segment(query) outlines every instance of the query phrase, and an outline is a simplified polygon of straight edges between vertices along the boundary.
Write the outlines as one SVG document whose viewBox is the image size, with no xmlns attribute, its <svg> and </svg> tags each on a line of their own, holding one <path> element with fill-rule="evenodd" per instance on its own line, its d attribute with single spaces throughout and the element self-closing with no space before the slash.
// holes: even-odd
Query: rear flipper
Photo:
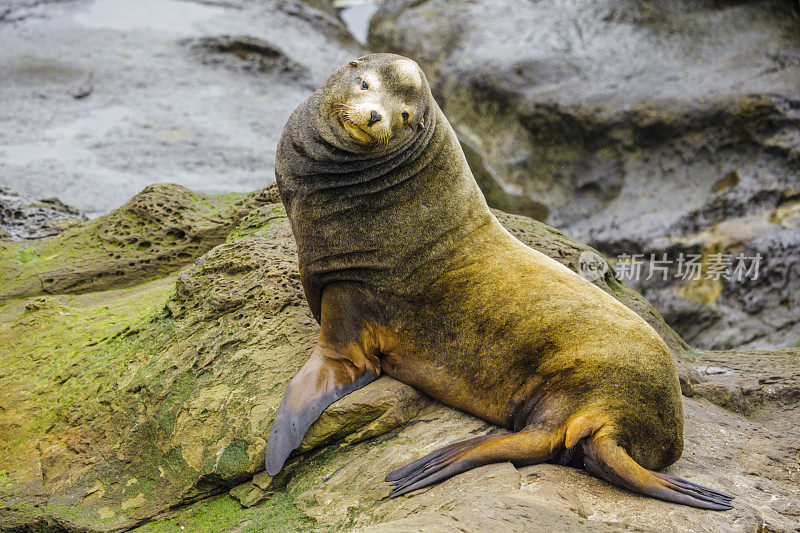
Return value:
<svg viewBox="0 0 800 533">
<path fill-rule="evenodd" d="M 638 493 L 666 501 L 711 510 L 727 510 L 732 509 L 731 501 L 733 496 L 675 477 L 647 470 L 634 461 L 623 448 L 612 439 L 604 437 L 590 437 L 582 441 L 585 467 L 591 473 L 605 480 Z"/>
<path fill-rule="evenodd" d="M 455 475 L 477 467 L 496 462 L 510 461 L 517 465 L 531 464 L 546 461 L 555 456 L 552 433 L 538 428 L 528 428 L 510 435 L 478 437 L 446 446 L 431 453 L 426 456 L 388 474 L 384 481 L 393 482 L 390 497 L 394 498 L 449 478 Z"/>
</svg>

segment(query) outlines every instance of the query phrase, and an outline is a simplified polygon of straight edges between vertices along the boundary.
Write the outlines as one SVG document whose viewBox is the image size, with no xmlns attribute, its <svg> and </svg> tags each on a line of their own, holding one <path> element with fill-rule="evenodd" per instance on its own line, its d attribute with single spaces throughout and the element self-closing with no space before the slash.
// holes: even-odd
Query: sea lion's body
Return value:
<svg viewBox="0 0 800 533">
<path fill-rule="evenodd" d="M 393 118 L 385 147 L 365 145 L 371 125 L 360 119 L 353 144 L 327 118 L 342 97 L 357 98 L 340 79 L 357 74 L 381 80 L 381 91 L 397 91 L 409 66 L 401 56 L 377 54 L 342 67 L 291 115 L 279 143 L 276 164 L 278 185 L 298 243 L 300 272 L 308 302 L 321 327 L 321 339 L 309 360 L 288 385 L 266 452 L 268 472 L 275 474 L 321 411 L 336 399 L 372 381 L 381 371 L 422 391 L 444 403 L 516 432 L 506 437 L 481 437 L 444 448 L 389 475 L 398 496 L 481 464 L 505 460 L 520 464 L 559 460 L 583 465 L 598 476 L 651 496 L 711 509 L 729 508 L 729 496 L 649 471 L 669 466 L 682 455 L 683 410 L 675 363 L 662 339 L 640 316 L 556 261 L 524 245 L 505 230 L 490 211 L 468 167 L 453 130 L 432 97 L 420 70 L 416 93 L 403 87 L 401 101 L 417 98 L 413 111 L 403 112 L 402 129 Z M 396 99 L 376 106 L 379 118 L 398 105 Z"/>
</svg>

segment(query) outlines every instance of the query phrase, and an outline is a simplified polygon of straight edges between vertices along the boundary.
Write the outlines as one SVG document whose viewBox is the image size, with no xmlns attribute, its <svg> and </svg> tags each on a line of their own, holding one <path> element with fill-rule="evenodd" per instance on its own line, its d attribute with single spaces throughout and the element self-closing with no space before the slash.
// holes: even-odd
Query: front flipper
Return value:
<svg viewBox="0 0 800 533">
<path fill-rule="evenodd" d="M 290 381 L 284 394 L 275 420 L 273 424 L 266 451 L 266 471 L 272 477 L 280 471 L 291 452 L 299 446 L 303 438 L 312 424 L 330 404 L 350 393 L 365 386 L 377 378 L 379 370 L 374 371 L 367 366 L 358 367 L 350 359 L 331 350 L 318 346 L 304 365 Z"/>
</svg>

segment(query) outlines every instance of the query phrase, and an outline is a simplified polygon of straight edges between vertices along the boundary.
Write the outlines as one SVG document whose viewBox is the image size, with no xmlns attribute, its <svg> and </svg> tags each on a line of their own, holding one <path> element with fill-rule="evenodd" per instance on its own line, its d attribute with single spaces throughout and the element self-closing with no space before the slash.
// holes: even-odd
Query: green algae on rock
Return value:
<svg viewBox="0 0 800 533">
<path fill-rule="evenodd" d="M 472 435 L 503 430 L 432 401 L 408 386 L 385 377 L 333 404 L 310 430 L 298 454 L 289 459 L 285 474 L 272 479 L 263 472 L 265 439 L 286 383 L 304 361 L 319 333 L 305 301 L 297 272 L 295 242 L 273 186 L 238 200 L 208 199 L 228 206 L 216 214 L 218 242 L 201 257 L 159 279 L 115 277 L 122 287 L 107 291 L 48 295 L 10 301 L 0 308 L 0 466 L 0 522 L 25 527 L 58 527 L 71 531 L 116 531 L 141 526 L 143 531 L 201 530 L 212 531 L 399 529 L 458 521 L 480 530 L 508 523 L 496 510 L 507 509 L 519 529 L 534 527 L 546 508 L 547 523 L 575 529 L 617 530 L 620 519 L 641 529 L 684 528 L 698 521 L 695 509 L 669 509 L 596 481 L 578 471 L 544 465 L 518 470 L 507 464 L 491 465 L 410 498 L 384 501 L 389 488 L 381 481 L 388 471 L 441 445 Z M 778 531 L 791 521 L 791 498 L 797 498 L 796 447 L 791 438 L 709 404 L 689 399 L 687 403 L 687 453 L 671 471 L 705 481 L 700 464 L 710 464 L 729 481 L 742 504 L 730 518 L 703 515 L 711 530 L 737 524 L 763 523 Z M 495 213 L 515 236 L 574 269 L 581 252 L 591 249 L 528 217 Z M 642 315 L 660 332 L 678 358 L 696 362 L 697 380 L 714 378 L 701 365 L 712 356 L 690 350 L 639 295 L 618 281 L 611 270 L 594 282 Z M 75 227 L 73 240 L 92 251 L 102 239 L 92 225 Z M 780 366 L 786 388 L 797 384 L 798 376 L 785 373 Z M 196 198 L 193 193 L 175 197 L 193 206 Z M 792 420 L 797 413 L 788 397 L 785 411 Z M 725 431 L 726 448 L 719 449 L 718 431 Z M 714 399 L 701 385 L 696 396 Z M 769 454 L 749 455 L 748 449 L 769 450 Z M 744 363 L 737 364 L 744 377 L 749 370 Z M 758 365 L 757 351 L 748 361 Z"/>
<path fill-rule="evenodd" d="M 77 295 L 41 297 L 12 303 L 3 309 L 4 326 L 0 332 L 0 344 L 14 348 L 0 360 L 2 379 L 14 393 L 4 399 L 2 422 L 9 444 L 3 451 L 12 485 L 25 488 L 24 493 L 48 503 L 58 496 L 90 509 L 94 518 L 128 526 L 186 502 L 225 491 L 253 477 L 263 467 L 265 435 L 285 385 L 314 343 L 316 325 L 305 306 L 295 264 L 294 245 L 282 205 L 270 204 L 254 210 L 232 236 L 179 275 L 125 289 Z M 350 425 L 350 416 L 329 415 L 318 426 L 317 445 L 336 439 L 363 439 L 399 426 L 411 419 L 420 400 L 416 393 L 395 394 L 399 385 L 390 381 L 382 405 L 378 400 L 362 408 L 361 425 Z M 78 238 L 98 239 L 91 228 Z M 230 226 L 238 219 L 235 211 L 228 212 Z M 352 406 L 355 396 L 342 404 Z M 30 377 L 19 381 L 19 372 Z M 270 197 L 270 189 L 259 197 Z"/>
<path fill-rule="evenodd" d="M 0 249 L 0 302 L 10 298 L 25 297 L 41 294 L 77 293 L 129 286 L 173 272 L 223 241 L 238 219 L 257 205 L 277 200 L 273 197 L 250 194 L 207 195 L 196 193 L 178 185 L 160 184 L 148 187 L 123 206 L 109 214 L 74 227 L 55 237 L 40 240 L 4 243 Z"/>
</svg>

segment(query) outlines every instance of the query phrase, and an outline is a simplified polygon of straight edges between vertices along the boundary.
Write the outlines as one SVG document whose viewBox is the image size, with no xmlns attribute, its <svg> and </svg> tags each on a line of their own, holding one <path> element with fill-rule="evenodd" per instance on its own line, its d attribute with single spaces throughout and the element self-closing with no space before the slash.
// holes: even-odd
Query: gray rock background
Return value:
<svg viewBox="0 0 800 533">
<path fill-rule="evenodd" d="M 274 181 L 273 164 L 275 145 L 289 113 L 338 65 L 362 51 L 336 15 L 323 8 L 329 4 L 288 0 L 197 2 L 178 0 L 80 0 L 72 2 L 37 0 L 13 0 L 0 7 L 0 185 L 33 197 L 56 197 L 93 217 L 112 210 L 152 183 L 171 181 L 206 193 L 249 192 Z M 239 39 L 256 46 L 219 46 L 220 42 Z"/>
<path fill-rule="evenodd" d="M 0 187 L 0 240 L 9 241 L 13 240 L 36 239 L 56 235 L 65 229 L 81 222 L 84 218 L 78 210 L 61 202 L 56 198 L 37 200 Z"/>
</svg>

